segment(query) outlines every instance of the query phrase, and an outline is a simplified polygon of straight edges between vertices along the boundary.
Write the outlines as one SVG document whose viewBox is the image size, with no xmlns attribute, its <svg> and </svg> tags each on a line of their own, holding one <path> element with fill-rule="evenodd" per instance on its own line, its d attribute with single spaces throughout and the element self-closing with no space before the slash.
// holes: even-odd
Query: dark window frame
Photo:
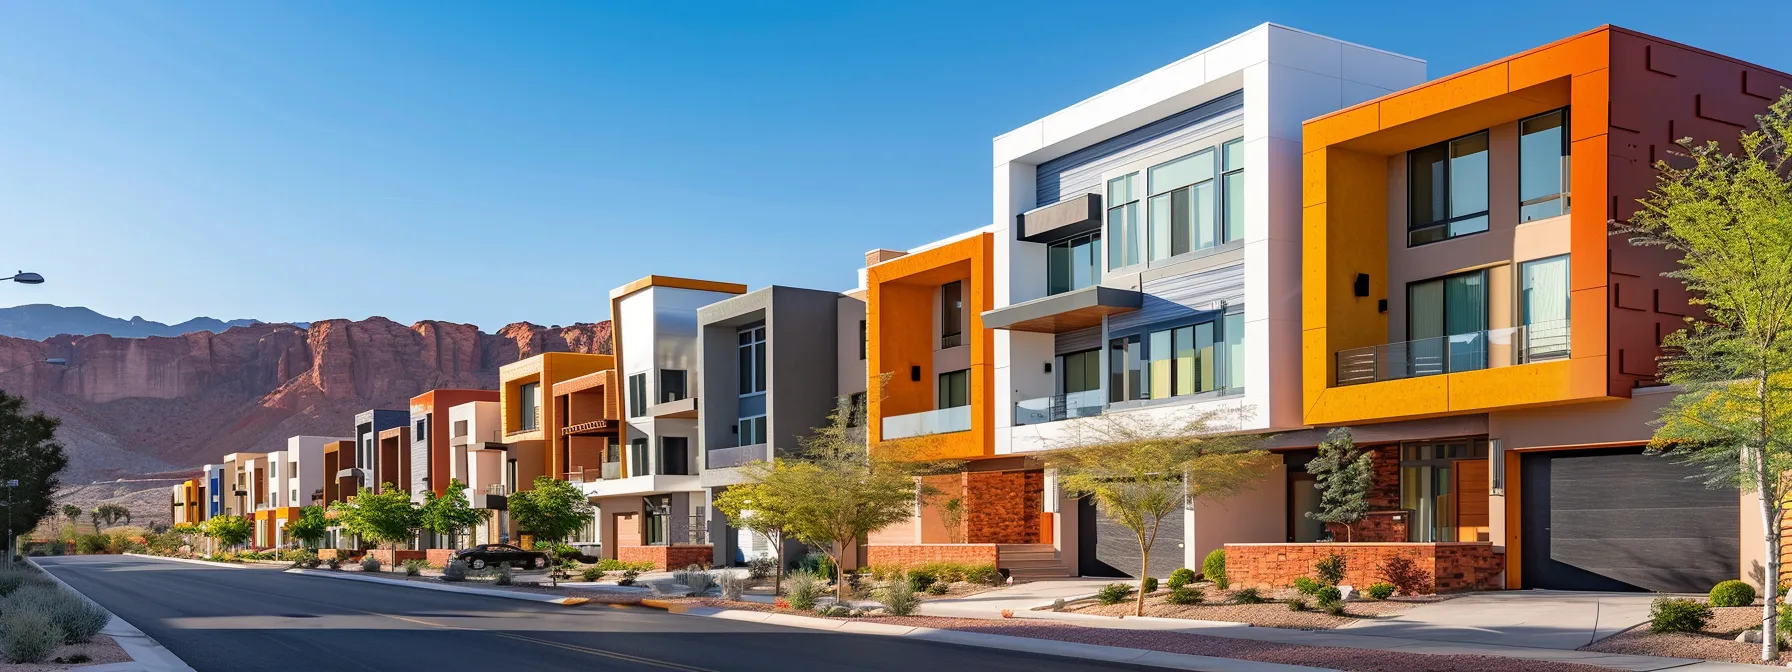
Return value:
<svg viewBox="0 0 1792 672">
<path fill-rule="evenodd" d="M 955 280 L 940 285 L 940 350 L 963 345 L 964 317 L 964 280 Z"/>
<path fill-rule="evenodd" d="M 1046 294 L 1051 296 L 1075 291 L 1100 284 L 1102 278 L 1105 253 L 1101 248 L 1102 242 L 1102 231 L 1096 230 L 1068 237 L 1046 244 L 1047 287 Z M 1066 280 L 1064 289 L 1056 289 L 1053 285 L 1052 271 L 1053 261 L 1053 250 L 1060 248 L 1066 249 L 1068 255 L 1073 255 L 1080 242 L 1091 246 L 1090 252 L 1093 256 L 1090 265 L 1092 276 L 1088 284 L 1077 286 L 1075 273 L 1078 263 L 1072 258 L 1065 269 Z"/>
<path fill-rule="evenodd" d="M 1439 243 L 1488 232 L 1491 228 L 1491 208 L 1492 146 L 1490 129 L 1483 129 L 1406 151 L 1406 185 L 1407 247 L 1410 248 Z M 1488 209 L 1458 216 L 1448 216 L 1451 205 L 1451 187 L 1452 183 L 1449 150 L 1453 143 L 1471 138 L 1478 135 L 1487 136 L 1486 140 L 1489 165 L 1487 184 L 1483 185 L 1488 197 Z M 1442 146 L 1444 155 L 1443 194 L 1443 210 L 1446 214 L 1444 219 L 1421 224 L 1416 221 L 1413 203 L 1414 158 L 1416 153 Z M 1489 217 L 1488 226 L 1481 230 L 1455 235 L 1449 235 L 1449 229 L 1454 223 L 1473 219 L 1479 217 Z M 1416 232 L 1443 228 L 1444 237 L 1428 241 L 1415 243 L 1412 238 Z"/>
<path fill-rule="evenodd" d="M 1566 106 L 1520 119 L 1517 124 L 1519 134 L 1517 146 L 1518 158 L 1517 162 L 1518 170 L 1517 184 L 1520 190 L 1520 200 L 1518 204 L 1519 224 L 1534 220 L 1523 220 L 1524 207 L 1559 199 L 1563 202 L 1562 213 L 1551 217 L 1572 214 L 1572 163 L 1562 169 L 1562 191 L 1551 195 L 1535 197 L 1528 200 L 1522 198 L 1525 162 L 1523 152 L 1524 126 L 1526 122 L 1559 113 L 1561 117 L 1560 131 L 1560 153 L 1558 158 L 1565 159 L 1571 158 L 1572 141 L 1571 134 L 1571 114 L 1570 107 Z"/>
<path fill-rule="evenodd" d="M 1243 315 L 1243 305 L 1237 305 L 1198 313 L 1193 316 L 1147 324 L 1112 332 L 1107 340 L 1108 363 L 1107 380 L 1110 390 L 1107 396 L 1110 404 L 1162 403 L 1173 400 L 1228 396 L 1242 393 L 1243 387 L 1234 387 L 1230 384 L 1234 367 L 1242 367 L 1244 362 L 1233 362 L 1227 340 L 1226 318 Z M 1150 397 L 1150 365 L 1152 361 L 1150 334 L 1194 327 L 1202 324 L 1212 324 L 1213 350 L 1217 364 L 1213 377 L 1216 387 L 1187 394 L 1174 394 L 1174 380 L 1170 387 L 1172 393 L 1169 397 L 1159 398 Z M 1125 385 L 1125 371 L 1121 372 L 1121 385 L 1117 385 L 1112 367 L 1116 343 L 1137 344 L 1139 349 L 1140 376 L 1136 385 Z M 1138 397 L 1132 397 L 1133 387 L 1137 387 Z M 1245 328 L 1241 321 L 1240 332 Z"/>
<path fill-rule="evenodd" d="M 627 376 L 628 398 L 628 412 L 630 418 L 642 417 L 646 415 L 647 402 L 648 398 L 646 390 L 647 372 L 634 373 Z"/>
<path fill-rule="evenodd" d="M 673 369 L 659 369 L 659 386 L 658 392 L 660 403 L 665 403 L 682 400 L 689 397 L 689 376 L 687 370 Z M 677 396 L 669 396 L 675 392 Z"/>
</svg>

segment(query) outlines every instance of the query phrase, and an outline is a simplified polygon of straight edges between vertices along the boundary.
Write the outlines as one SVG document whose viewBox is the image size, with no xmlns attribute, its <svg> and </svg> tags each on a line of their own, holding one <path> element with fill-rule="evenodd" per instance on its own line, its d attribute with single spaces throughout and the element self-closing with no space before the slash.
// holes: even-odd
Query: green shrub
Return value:
<svg viewBox="0 0 1792 672">
<path fill-rule="evenodd" d="M 1322 583 L 1329 586 L 1336 586 L 1344 580 L 1347 566 L 1347 562 L 1344 556 L 1334 552 L 1318 561 L 1315 565 L 1315 574 Z"/>
<path fill-rule="evenodd" d="M 930 595 L 938 596 L 948 594 L 950 588 L 949 584 L 936 582 L 930 585 L 926 591 Z"/>
<path fill-rule="evenodd" d="M 1124 601 L 1135 591 L 1131 585 L 1123 583 L 1112 583 L 1101 589 L 1096 597 L 1102 605 L 1113 605 Z"/>
<path fill-rule="evenodd" d="M 825 590 L 825 579 L 814 573 L 799 570 L 791 573 L 786 583 L 786 598 L 793 609 L 805 611 L 813 609 L 816 601 Z"/>
<path fill-rule="evenodd" d="M 1287 605 L 1290 611 L 1302 612 L 1307 610 L 1308 606 L 1303 598 L 1298 598 L 1298 597 L 1287 601 Z"/>
<path fill-rule="evenodd" d="M 626 562 L 613 558 L 603 558 L 596 563 L 597 567 L 607 572 L 635 569 L 638 573 L 655 570 L 656 566 L 652 561 Z"/>
<path fill-rule="evenodd" d="M 1738 607 L 1751 606 L 1754 601 L 1756 593 L 1753 587 L 1749 584 L 1739 580 L 1727 580 L 1717 584 L 1709 593 L 1709 602 L 1711 607 Z"/>
<path fill-rule="evenodd" d="M 1194 605 L 1203 603 L 1205 599 L 1205 592 L 1200 588 L 1189 584 L 1172 588 L 1165 599 L 1168 603 L 1176 605 Z"/>
<path fill-rule="evenodd" d="M 76 553 L 84 555 L 106 553 L 109 540 L 105 535 L 95 534 L 77 536 L 76 543 Z"/>
<path fill-rule="evenodd" d="M 50 584 L 48 580 L 30 570 L 6 567 L 0 567 L 0 597 L 7 597 L 24 586 Z"/>
<path fill-rule="evenodd" d="M 370 554 L 363 559 L 360 564 L 364 572 L 377 573 L 381 571 L 381 562 Z"/>
<path fill-rule="evenodd" d="M 1141 590 L 1146 594 L 1156 593 L 1158 586 L 1158 580 L 1154 577 L 1146 576 L 1141 582 Z"/>
<path fill-rule="evenodd" d="M 825 554 L 817 552 L 810 552 L 799 561 L 797 566 L 799 571 L 803 571 L 830 578 L 835 575 L 835 567 L 832 559 Z"/>
<path fill-rule="evenodd" d="M 48 615 L 32 610 L 10 608 L 0 620 L 0 651 L 8 662 L 26 664 L 44 662 L 62 642 L 62 633 Z"/>
<path fill-rule="evenodd" d="M 993 564 L 969 565 L 965 571 L 963 580 L 968 582 L 982 585 L 995 586 L 1000 585 L 1004 578 L 1000 570 Z"/>
<path fill-rule="evenodd" d="M 777 558 L 770 556 L 762 556 L 753 558 L 748 561 L 748 578 L 755 581 L 768 578 L 778 571 Z"/>
<path fill-rule="evenodd" d="M 1652 600 L 1650 612 L 1650 631 L 1655 633 L 1696 632 L 1701 631 L 1713 616 L 1711 608 L 1694 600 L 1685 598 L 1664 598 Z"/>
<path fill-rule="evenodd" d="M 1196 580 L 1196 575 L 1193 570 L 1186 568 L 1178 568 L 1171 573 L 1166 583 L 1167 587 L 1173 590 L 1192 583 Z"/>
<path fill-rule="evenodd" d="M 618 586 L 631 586 L 635 585 L 637 578 L 641 571 L 633 567 L 622 570 L 622 574 L 618 581 Z"/>
<path fill-rule="evenodd" d="M 910 581 L 901 578 L 887 582 L 883 588 L 878 591 L 877 599 L 884 604 L 886 610 L 890 615 L 901 616 L 911 615 L 918 606 L 920 601 Z"/>
<path fill-rule="evenodd" d="M 934 573 L 922 568 L 918 568 L 909 571 L 906 576 L 906 580 L 910 583 L 912 590 L 919 591 L 924 591 L 937 584 L 943 586 L 947 584 L 939 582 Z"/>
<path fill-rule="evenodd" d="M 1314 595 L 1316 605 L 1334 615 L 1341 615 L 1343 604 L 1341 590 L 1335 586 L 1322 586 Z"/>
<path fill-rule="evenodd" d="M 1222 590 L 1229 589 L 1229 578 L 1227 574 L 1226 559 L 1226 551 L 1222 548 L 1210 552 L 1203 561 L 1202 571 L 1205 578 L 1214 583 L 1216 587 Z"/>
<path fill-rule="evenodd" d="M 466 580 L 468 573 L 467 563 L 459 558 L 453 558 L 445 565 L 441 579 L 446 582 L 460 582 Z"/>
<path fill-rule="evenodd" d="M 6 600 L 5 608 L 8 613 L 15 611 L 29 611 L 44 615 L 58 630 L 64 643 L 74 644 L 90 641 L 110 621 L 110 612 L 82 596 L 52 583 L 45 582 L 22 587 Z"/>
<path fill-rule="evenodd" d="M 1392 596 L 1395 591 L 1395 587 L 1391 584 L 1386 582 L 1377 582 L 1367 587 L 1363 592 L 1370 598 L 1376 600 L 1384 600 Z"/>
<path fill-rule="evenodd" d="M 604 578 L 606 571 L 596 566 L 587 566 L 581 570 L 581 579 L 585 582 L 596 582 L 600 581 Z"/>
<path fill-rule="evenodd" d="M 420 576 L 422 570 L 430 567 L 429 563 L 423 559 L 409 559 L 402 563 L 405 575 L 413 577 Z"/>
<path fill-rule="evenodd" d="M 1239 604 L 1260 604 L 1266 601 L 1257 588 L 1253 587 L 1247 587 L 1236 590 L 1232 594 L 1232 599 Z"/>
<path fill-rule="evenodd" d="M 1303 595 L 1308 596 L 1316 595 L 1319 590 L 1324 586 L 1319 582 L 1307 577 L 1298 577 L 1293 582 L 1293 587 Z"/>
</svg>

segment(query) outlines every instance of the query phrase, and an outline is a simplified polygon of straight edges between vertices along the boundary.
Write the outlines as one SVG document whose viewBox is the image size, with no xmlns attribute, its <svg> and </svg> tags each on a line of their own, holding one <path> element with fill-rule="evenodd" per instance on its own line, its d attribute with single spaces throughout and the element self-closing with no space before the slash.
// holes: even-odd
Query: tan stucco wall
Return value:
<svg viewBox="0 0 1792 672">
<path fill-rule="evenodd" d="M 1259 480 L 1255 487 L 1225 500 L 1207 501 L 1198 499 L 1192 509 L 1185 509 L 1182 517 L 1185 525 L 1183 567 L 1199 568 L 1206 555 L 1228 543 L 1282 543 L 1287 539 L 1287 474 L 1280 455 L 1275 455 L 1277 465 Z"/>
</svg>

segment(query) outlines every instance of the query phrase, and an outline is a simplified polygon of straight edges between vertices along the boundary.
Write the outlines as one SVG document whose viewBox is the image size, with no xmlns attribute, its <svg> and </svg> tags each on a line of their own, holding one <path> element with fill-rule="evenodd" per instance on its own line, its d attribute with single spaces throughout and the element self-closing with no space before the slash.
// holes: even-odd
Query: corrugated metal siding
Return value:
<svg viewBox="0 0 1792 672">
<path fill-rule="evenodd" d="M 1212 133 L 1234 124 L 1242 123 L 1243 91 L 1237 91 L 1039 165 L 1036 172 L 1036 207 L 1043 207 L 1064 199 L 1099 190 L 1103 171 L 1189 139 Z"/>
<path fill-rule="evenodd" d="M 1184 275 L 1175 276 L 1146 282 L 1142 288 L 1144 295 L 1140 310 L 1109 317 L 1109 333 L 1121 334 L 1145 325 L 1192 316 L 1198 313 L 1220 310 L 1221 304 L 1236 305 L 1242 303 L 1244 296 L 1244 265 L 1240 264 Z"/>
<path fill-rule="evenodd" d="M 1059 356 L 1099 348 L 1101 343 L 1101 328 L 1097 326 L 1084 329 L 1057 334 L 1055 341 L 1055 354 Z"/>
</svg>

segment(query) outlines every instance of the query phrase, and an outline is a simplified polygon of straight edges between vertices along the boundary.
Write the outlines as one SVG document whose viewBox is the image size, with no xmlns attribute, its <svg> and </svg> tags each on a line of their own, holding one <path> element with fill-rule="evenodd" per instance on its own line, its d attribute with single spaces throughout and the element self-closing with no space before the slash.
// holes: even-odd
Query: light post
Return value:
<svg viewBox="0 0 1792 672">
<path fill-rule="evenodd" d="M 14 541 L 11 523 L 13 515 L 12 500 L 13 489 L 17 487 L 19 482 L 17 479 L 9 479 L 0 484 L 7 488 L 6 509 L 5 567 L 10 568 L 14 560 Z"/>
</svg>

